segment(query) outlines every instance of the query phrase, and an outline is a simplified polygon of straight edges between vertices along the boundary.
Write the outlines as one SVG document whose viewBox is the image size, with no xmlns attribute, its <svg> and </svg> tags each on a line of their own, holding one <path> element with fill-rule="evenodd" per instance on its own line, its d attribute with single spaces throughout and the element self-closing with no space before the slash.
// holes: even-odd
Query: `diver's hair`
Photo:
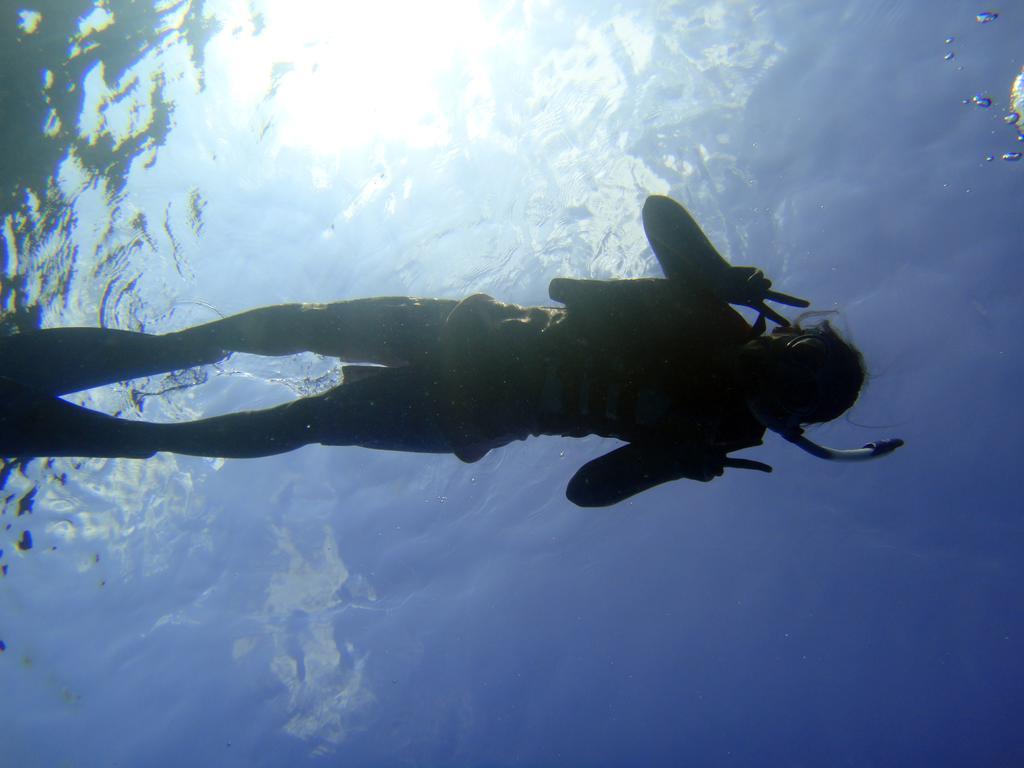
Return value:
<svg viewBox="0 0 1024 768">
<path fill-rule="evenodd" d="M 803 313 L 796 318 L 794 324 L 799 332 L 817 335 L 826 341 L 829 350 L 827 371 L 825 375 L 826 389 L 815 411 L 811 414 L 806 423 L 820 423 L 836 419 L 855 404 L 866 378 L 866 364 L 860 352 L 834 329 L 828 319 L 837 313 L 833 311 L 812 311 Z"/>
</svg>

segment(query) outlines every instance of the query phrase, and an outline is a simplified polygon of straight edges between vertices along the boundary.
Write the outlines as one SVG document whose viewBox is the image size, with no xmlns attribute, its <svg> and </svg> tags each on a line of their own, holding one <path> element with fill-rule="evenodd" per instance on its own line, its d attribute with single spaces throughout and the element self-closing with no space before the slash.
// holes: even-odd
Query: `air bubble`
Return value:
<svg viewBox="0 0 1024 768">
<path fill-rule="evenodd" d="M 983 108 L 989 108 L 992 104 L 992 98 L 978 94 L 972 97 L 971 101 L 976 105 Z"/>
<path fill-rule="evenodd" d="M 944 55 L 944 60 L 949 61 L 953 59 L 955 54 L 952 51 L 948 52 Z"/>
<path fill-rule="evenodd" d="M 976 21 L 979 23 L 989 23 L 995 21 L 998 17 L 998 13 L 994 12 L 981 12 L 976 15 Z"/>
<path fill-rule="evenodd" d="M 955 38 L 951 37 L 947 37 L 945 40 L 945 44 L 949 45 L 953 43 Z"/>
<path fill-rule="evenodd" d="M 1015 162 L 1020 161 L 1024 153 L 1018 152 L 1012 152 L 1008 153 L 1004 153 L 1001 158 L 1005 161 Z"/>
<path fill-rule="evenodd" d="M 1010 112 L 1003 118 L 1005 123 L 1009 125 L 1013 125 L 1017 124 L 1020 119 L 1020 115 L 1015 112 Z"/>
</svg>

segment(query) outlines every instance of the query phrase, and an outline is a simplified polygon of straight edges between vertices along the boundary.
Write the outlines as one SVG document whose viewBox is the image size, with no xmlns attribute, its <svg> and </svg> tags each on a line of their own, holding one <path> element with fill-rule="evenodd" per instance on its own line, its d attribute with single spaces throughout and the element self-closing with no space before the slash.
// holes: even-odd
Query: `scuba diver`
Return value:
<svg viewBox="0 0 1024 768">
<path fill-rule="evenodd" d="M 729 266 L 685 209 L 667 197 L 651 196 L 644 204 L 642 226 L 666 277 L 601 281 L 555 278 L 548 293 L 561 307 L 520 307 L 478 293 L 461 301 L 391 297 L 260 308 L 177 332 L 157 335 L 98 328 L 47 329 L 0 338 L 0 457 L 73 456 L 146 458 L 159 451 L 230 458 L 267 457 L 314 443 L 417 452 L 452 453 L 465 462 L 476 462 L 492 449 L 532 435 L 606 436 L 626 443 L 581 467 L 569 482 L 565 495 L 578 506 L 609 506 L 656 485 L 683 478 L 707 482 L 731 467 L 771 472 L 769 465 L 728 454 L 759 445 L 769 429 L 821 459 L 859 460 L 887 454 L 903 443 L 892 439 L 849 451 L 824 448 L 804 436 L 804 425 L 836 419 L 855 403 L 865 377 L 863 358 L 824 321 L 792 324 L 765 301 L 806 308 L 807 301 L 774 291 L 760 269 Z M 274 407 L 177 423 L 156 423 L 118 418 L 69 403 L 58 396 L 108 383 L 216 362 L 235 352 L 278 356 L 307 351 L 343 359 L 343 383 L 327 391 Z M 759 312 L 752 326 L 730 304 L 744 305 Z"/>
</svg>

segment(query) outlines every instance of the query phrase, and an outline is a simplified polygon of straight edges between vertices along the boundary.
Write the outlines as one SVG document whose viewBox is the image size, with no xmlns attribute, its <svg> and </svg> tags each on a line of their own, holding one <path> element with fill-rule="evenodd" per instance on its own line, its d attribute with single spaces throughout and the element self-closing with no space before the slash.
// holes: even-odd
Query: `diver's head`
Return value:
<svg viewBox="0 0 1024 768">
<path fill-rule="evenodd" d="M 764 426 L 785 436 L 799 433 L 803 425 L 833 420 L 850 408 L 856 401 L 865 378 L 863 358 L 855 348 L 839 336 L 827 321 L 823 320 L 814 326 L 802 327 L 798 321 L 796 326 L 778 328 L 770 335 L 753 339 L 744 346 L 740 353 L 740 371 L 744 380 L 747 402 L 752 413 Z"/>
</svg>

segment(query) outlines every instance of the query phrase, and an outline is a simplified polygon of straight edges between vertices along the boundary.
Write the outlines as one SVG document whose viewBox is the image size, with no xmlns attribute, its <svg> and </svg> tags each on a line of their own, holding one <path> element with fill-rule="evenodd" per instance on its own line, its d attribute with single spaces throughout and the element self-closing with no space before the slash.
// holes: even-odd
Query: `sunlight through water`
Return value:
<svg viewBox="0 0 1024 768">
<path fill-rule="evenodd" d="M 448 142 L 449 129 L 438 81 L 456 67 L 472 72 L 480 69 L 479 61 L 492 45 L 497 32 L 496 21 L 485 18 L 475 0 L 457 0 L 440 4 L 403 3 L 362 5 L 272 0 L 256 4 L 256 13 L 241 7 L 233 35 L 220 38 L 217 54 L 227 63 L 226 73 L 233 98 L 239 106 L 267 95 L 275 100 L 273 123 L 280 144 L 319 155 L 330 155 L 384 140 L 399 140 L 414 148 L 434 147 Z"/>
</svg>

